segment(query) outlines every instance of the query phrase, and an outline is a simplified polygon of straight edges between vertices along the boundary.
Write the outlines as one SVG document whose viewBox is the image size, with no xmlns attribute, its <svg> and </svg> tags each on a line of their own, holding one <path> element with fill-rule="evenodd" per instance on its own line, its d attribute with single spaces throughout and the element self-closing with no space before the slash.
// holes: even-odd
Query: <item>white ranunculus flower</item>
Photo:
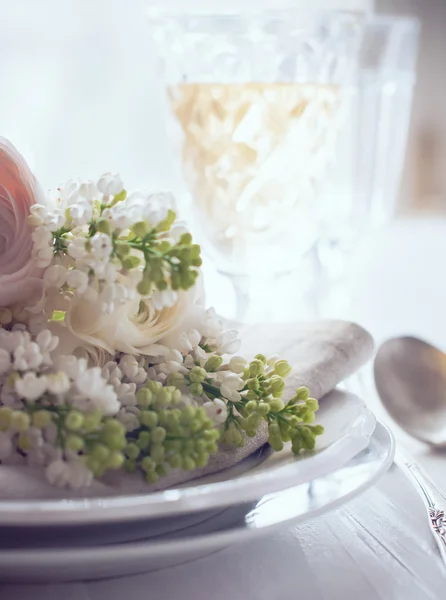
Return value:
<svg viewBox="0 0 446 600">
<path fill-rule="evenodd" d="M 197 287 L 184 292 L 179 292 L 177 300 L 173 305 L 157 309 L 149 297 L 141 302 L 138 298 L 126 302 L 120 305 L 116 304 L 111 314 L 104 313 L 99 303 L 92 303 L 82 297 L 76 297 L 62 308 L 66 311 L 65 324 L 53 323 L 49 327 L 59 338 L 59 350 L 61 354 L 70 354 L 83 348 L 88 352 L 95 347 L 113 355 L 118 351 L 128 354 L 153 356 L 167 354 L 171 348 L 175 348 L 178 340 L 198 324 L 203 311 L 202 307 L 197 304 Z"/>
</svg>

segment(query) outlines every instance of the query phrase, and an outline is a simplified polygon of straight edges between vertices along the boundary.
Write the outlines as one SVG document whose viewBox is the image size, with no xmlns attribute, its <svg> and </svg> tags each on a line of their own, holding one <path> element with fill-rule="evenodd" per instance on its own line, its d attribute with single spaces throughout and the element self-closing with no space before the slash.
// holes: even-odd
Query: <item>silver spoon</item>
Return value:
<svg viewBox="0 0 446 600">
<path fill-rule="evenodd" d="M 387 341 L 379 349 L 375 358 L 374 369 L 375 384 L 382 403 L 396 423 L 410 435 L 432 446 L 446 448 L 446 355 L 438 349 L 415 337 L 399 337 Z"/>
<path fill-rule="evenodd" d="M 383 404 L 396 423 L 410 435 L 437 448 L 446 448 L 446 355 L 438 349 L 415 337 L 401 337 L 389 340 L 382 345 L 377 353 L 374 364 L 375 385 Z M 437 543 L 443 562 L 446 566 L 446 496 L 417 464 L 398 452 L 394 461 L 412 478 L 424 502 L 428 514 L 430 529 Z"/>
</svg>

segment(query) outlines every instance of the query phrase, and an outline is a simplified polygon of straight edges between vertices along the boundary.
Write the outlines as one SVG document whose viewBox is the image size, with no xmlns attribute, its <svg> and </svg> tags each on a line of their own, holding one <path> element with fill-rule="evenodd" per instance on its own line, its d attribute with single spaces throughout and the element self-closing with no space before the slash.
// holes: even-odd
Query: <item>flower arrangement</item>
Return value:
<svg viewBox="0 0 446 600">
<path fill-rule="evenodd" d="M 210 456 L 224 450 L 225 445 L 241 446 L 262 427 L 268 428 L 268 441 L 274 450 L 282 450 L 284 442 L 291 442 L 293 453 L 312 448 L 323 427 L 314 423 L 318 403 L 303 386 L 284 404 L 285 380 L 292 368 L 285 360 L 259 354 L 251 360 L 235 355 L 241 345 L 236 331 L 226 331 L 214 310 L 202 307 L 198 283 L 201 263 L 200 248 L 173 211 L 173 198 L 167 193 L 127 193 L 119 176 L 108 172 L 96 182 L 71 180 L 52 194 L 44 195 L 23 158 L 8 141 L 0 138 L 0 463 L 25 464 L 41 468 L 49 483 L 80 489 L 110 471 L 137 472 L 151 484 L 173 469 L 193 470 L 206 465 Z"/>
</svg>

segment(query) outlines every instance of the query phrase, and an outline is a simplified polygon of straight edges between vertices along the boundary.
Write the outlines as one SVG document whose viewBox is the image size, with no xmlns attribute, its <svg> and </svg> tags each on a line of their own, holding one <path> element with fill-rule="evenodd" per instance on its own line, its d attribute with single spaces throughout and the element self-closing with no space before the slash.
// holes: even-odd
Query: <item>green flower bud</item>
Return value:
<svg viewBox="0 0 446 600">
<path fill-rule="evenodd" d="M 162 254 L 166 253 L 167 252 L 171 249 L 172 246 L 171 245 L 167 240 L 162 240 L 156 247 L 157 251 Z"/>
<path fill-rule="evenodd" d="M 254 391 L 250 390 L 249 389 L 246 393 L 245 398 L 250 401 L 253 400 L 253 401 L 257 401 L 258 400 L 258 396 Z"/>
<path fill-rule="evenodd" d="M 173 454 L 169 457 L 168 462 L 171 468 L 176 469 L 181 467 L 182 461 L 181 455 L 177 453 Z"/>
<path fill-rule="evenodd" d="M 181 286 L 181 279 L 180 274 L 176 271 L 172 271 L 171 274 L 171 286 L 174 291 L 180 290 Z"/>
<path fill-rule="evenodd" d="M 120 452 L 115 450 L 111 452 L 106 460 L 106 464 L 107 468 L 114 470 L 118 470 L 119 469 L 123 466 L 125 459 L 124 455 Z"/>
<path fill-rule="evenodd" d="M 66 428 L 72 431 L 77 431 L 83 427 L 84 421 L 84 416 L 80 411 L 72 410 L 66 415 L 64 424 Z"/>
<path fill-rule="evenodd" d="M 189 387 L 190 393 L 196 396 L 200 396 L 203 392 L 203 385 L 200 383 L 191 383 Z"/>
<path fill-rule="evenodd" d="M 147 296 L 151 293 L 152 287 L 151 282 L 146 279 L 142 279 L 137 285 L 137 289 L 138 293 L 142 296 Z"/>
<path fill-rule="evenodd" d="M 178 404 L 182 399 L 182 394 L 180 390 L 179 389 L 175 389 L 172 393 L 172 403 L 174 404 Z M 198 383 L 197 385 L 199 385 Z"/>
<path fill-rule="evenodd" d="M 138 436 L 138 438 L 136 442 L 136 444 L 140 449 L 144 449 L 147 448 L 150 442 L 150 436 L 149 432 L 145 431 L 141 431 Z"/>
<path fill-rule="evenodd" d="M 97 231 L 102 233 L 109 234 L 111 231 L 111 227 L 110 222 L 104 219 L 102 219 L 97 222 L 96 227 Z"/>
<path fill-rule="evenodd" d="M 136 396 L 137 404 L 141 407 L 145 408 L 149 406 L 152 400 L 152 392 L 146 387 L 142 387 L 137 391 Z"/>
<path fill-rule="evenodd" d="M 282 450 L 284 446 L 282 439 L 279 437 L 275 437 L 271 438 L 268 438 L 268 442 L 273 449 L 273 450 L 278 452 Z"/>
<path fill-rule="evenodd" d="M 42 429 L 48 426 L 52 421 L 52 416 L 51 412 L 43 409 L 37 411 L 32 414 L 32 422 L 33 426 L 37 428 Z M 0 418 L 0 431 L 1 429 L 1 416 Z"/>
<path fill-rule="evenodd" d="M 155 470 L 156 468 L 156 463 L 151 457 L 147 456 L 142 459 L 141 464 L 141 468 L 147 473 Z"/>
<path fill-rule="evenodd" d="M 65 447 L 73 452 L 77 452 L 81 451 L 84 447 L 84 441 L 81 436 L 73 434 L 68 434 L 65 440 Z"/>
<path fill-rule="evenodd" d="M 281 377 L 275 376 L 270 379 L 269 384 L 272 393 L 274 397 L 281 397 L 283 394 L 285 387 L 285 383 L 284 381 Z"/>
<path fill-rule="evenodd" d="M 189 471 L 195 469 L 196 467 L 196 463 L 193 458 L 189 456 L 184 456 L 182 462 L 182 466 L 183 470 Z"/>
<path fill-rule="evenodd" d="M 315 413 L 311 411 L 307 411 L 303 417 L 303 422 L 307 424 L 310 424 L 314 422 L 315 420 Z"/>
<path fill-rule="evenodd" d="M 190 258 L 193 259 L 191 260 L 200 258 L 201 253 L 201 249 L 200 245 L 196 244 L 193 244 L 190 248 Z"/>
<path fill-rule="evenodd" d="M 324 428 L 322 425 L 318 424 L 313 426 L 312 425 L 312 430 L 315 435 L 317 436 L 323 434 L 324 430 Z"/>
<path fill-rule="evenodd" d="M 149 380 L 146 384 L 146 386 L 144 386 L 152 392 L 152 393 L 156 393 L 161 387 L 161 383 L 157 381 L 151 380 Z"/>
<path fill-rule="evenodd" d="M 150 456 L 154 461 L 158 463 L 164 461 L 165 456 L 165 452 L 164 447 L 160 444 L 153 444 L 150 449 Z"/>
<path fill-rule="evenodd" d="M 164 428 L 160 427 L 156 427 L 151 433 L 151 437 L 152 443 L 156 444 L 160 444 L 165 440 L 166 436 L 166 431 Z"/>
<path fill-rule="evenodd" d="M 179 244 L 184 245 L 191 245 L 193 240 L 192 235 L 188 232 L 183 234 L 182 234 L 179 241 Z"/>
<path fill-rule="evenodd" d="M 124 269 L 129 270 L 133 269 L 137 267 L 141 264 L 141 262 L 140 258 L 134 255 L 132 255 L 124 258 L 121 262 Z"/>
<path fill-rule="evenodd" d="M 130 460 L 134 461 L 138 458 L 140 454 L 140 450 L 136 444 L 132 442 L 128 443 L 124 451 L 127 456 Z"/>
<path fill-rule="evenodd" d="M 251 378 L 246 382 L 246 386 L 247 386 L 249 390 L 255 391 L 259 391 L 260 389 L 260 383 L 257 378 Z"/>
<path fill-rule="evenodd" d="M 110 452 L 109 448 L 104 444 L 98 442 L 93 445 L 91 450 L 90 455 L 101 463 L 105 462 L 107 459 L 110 453 Z"/>
<path fill-rule="evenodd" d="M 167 406 L 165 405 L 171 404 L 170 403 L 172 399 L 172 392 L 165 387 L 159 389 L 156 394 L 156 398 L 157 402 L 158 403 L 162 406 Z"/>
<path fill-rule="evenodd" d="M 261 354 L 257 354 L 255 357 L 256 360 L 260 360 L 265 366 L 267 363 L 267 359 L 265 355 Z"/>
<path fill-rule="evenodd" d="M 264 402 L 260 402 L 258 405 L 257 409 L 258 413 L 262 416 L 266 416 L 269 412 L 270 410 L 270 406 L 268 403 Z"/>
<path fill-rule="evenodd" d="M 306 408 L 307 406 L 308 410 L 313 411 L 313 412 L 318 410 L 319 406 L 318 400 L 317 400 L 313 398 L 309 398 L 306 402 Z"/>
<path fill-rule="evenodd" d="M 258 404 L 254 400 L 250 400 L 245 406 L 245 409 L 248 414 L 251 413 L 257 409 Z"/>
<path fill-rule="evenodd" d="M 11 420 L 10 427 L 14 430 L 18 432 L 26 432 L 30 425 L 30 420 L 29 415 L 25 413 L 20 411 L 13 411 L 11 416 Z"/>
<path fill-rule="evenodd" d="M 292 369 L 288 362 L 285 360 L 278 360 L 274 365 L 274 372 L 281 377 L 285 378 L 291 373 Z"/>
<path fill-rule="evenodd" d="M 13 411 L 11 408 L 5 406 L 0 408 L 0 431 L 4 431 L 8 430 L 11 424 Z"/>
<path fill-rule="evenodd" d="M 184 385 L 185 379 L 184 375 L 183 374 L 178 372 L 173 372 L 175 373 L 170 373 L 167 378 L 167 382 L 169 386 L 180 387 Z"/>
<path fill-rule="evenodd" d="M 18 448 L 24 452 L 28 452 L 32 448 L 32 444 L 28 434 L 24 432 L 20 434 L 18 441 Z"/>
<path fill-rule="evenodd" d="M 306 401 L 309 397 L 309 390 L 306 386 L 302 386 L 297 389 L 295 396 L 297 400 Z"/>
<path fill-rule="evenodd" d="M 146 482 L 151 484 L 155 484 L 158 481 L 159 477 L 155 470 L 151 470 L 147 472 L 146 471 L 145 478 Z"/>
<path fill-rule="evenodd" d="M 206 362 L 204 366 L 204 369 L 209 372 L 216 372 L 223 362 L 223 358 L 220 356 L 212 355 Z"/>
<path fill-rule="evenodd" d="M 149 227 L 147 222 L 145 221 L 141 221 L 136 223 L 131 227 L 131 231 L 136 237 L 143 238 L 149 231 Z"/>
<path fill-rule="evenodd" d="M 140 412 L 139 419 L 140 423 L 145 426 L 151 428 L 151 429 L 155 427 L 158 423 L 159 418 L 157 413 L 154 411 L 145 411 L 145 410 Z"/>
<path fill-rule="evenodd" d="M 282 410 L 285 406 L 282 400 L 278 398 L 275 398 L 269 402 L 271 412 L 278 412 Z"/>
<path fill-rule="evenodd" d="M 201 383 L 206 379 L 207 375 L 207 374 L 206 370 L 200 367 L 196 366 L 191 369 L 191 370 L 189 374 L 189 378 L 191 382 L 196 383 Z"/>
<path fill-rule="evenodd" d="M 86 433 L 90 433 L 97 430 L 100 426 L 102 418 L 102 412 L 98 409 L 97 409 L 83 415 L 84 417 L 83 429 Z"/>
<path fill-rule="evenodd" d="M 165 231 L 169 231 L 171 227 L 175 221 L 176 217 L 176 213 L 170 209 L 169 208 L 166 218 L 159 223 L 156 228 L 157 230 L 161 232 Z"/>
<path fill-rule="evenodd" d="M 263 374 L 264 372 L 264 363 L 257 359 L 255 359 L 250 363 L 249 368 L 249 372 L 251 376 L 252 377 L 256 377 Z"/>
</svg>

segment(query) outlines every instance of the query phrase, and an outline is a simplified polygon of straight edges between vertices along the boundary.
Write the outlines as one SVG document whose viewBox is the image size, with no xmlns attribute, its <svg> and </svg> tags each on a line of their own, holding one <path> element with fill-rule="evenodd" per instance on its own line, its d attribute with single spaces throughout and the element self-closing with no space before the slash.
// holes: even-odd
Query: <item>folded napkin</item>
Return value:
<svg viewBox="0 0 446 600">
<path fill-rule="evenodd" d="M 241 332 L 243 343 L 241 354 L 250 357 L 259 352 L 266 354 L 277 354 L 286 359 L 293 367 L 293 372 L 287 380 L 285 398 L 290 398 L 298 387 L 302 385 L 308 386 L 313 397 L 322 398 L 338 384 L 356 371 L 371 357 L 373 350 L 373 340 L 367 331 L 353 323 L 333 320 L 291 325 L 265 325 L 246 328 Z M 42 474 L 25 467 L 0 466 L 0 499 L 63 498 L 106 496 L 129 493 L 145 493 L 174 486 L 199 477 L 220 471 L 237 463 L 267 442 L 267 431 L 265 426 L 254 438 L 247 438 L 246 445 L 242 448 L 225 448 L 217 455 L 213 456 L 206 467 L 189 472 L 179 470 L 173 471 L 155 485 L 148 485 L 137 475 L 114 474 L 103 481 L 95 481 L 88 489 L 79 491 L 70 491 L 54 487 L 45 482 Z"/>
</svg>

